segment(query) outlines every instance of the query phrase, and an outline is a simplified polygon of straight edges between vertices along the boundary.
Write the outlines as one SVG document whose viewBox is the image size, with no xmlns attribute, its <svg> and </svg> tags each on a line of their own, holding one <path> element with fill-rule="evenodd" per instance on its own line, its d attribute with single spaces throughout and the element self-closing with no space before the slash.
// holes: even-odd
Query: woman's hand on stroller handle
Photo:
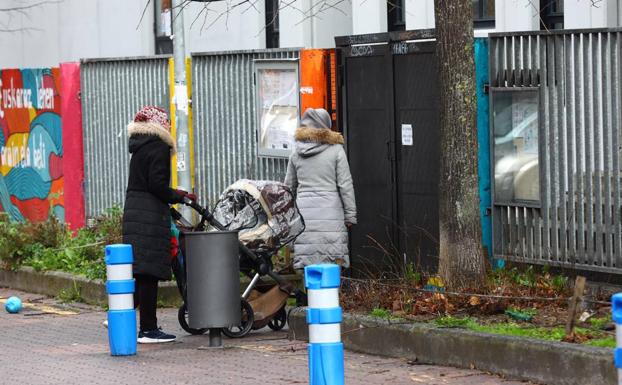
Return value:
<svg viewBox="0 0 622 385">
<path fill-rule="evenodd" d="M 196 195 L 183 190 L 177 189 L 175 191 L 176 195 L 177 193 L 182 199 L 184 204 L 185 202 L 185 200 L 188 199 L 192 201 L 197 201 L 197 199 Z"/>
</svg>

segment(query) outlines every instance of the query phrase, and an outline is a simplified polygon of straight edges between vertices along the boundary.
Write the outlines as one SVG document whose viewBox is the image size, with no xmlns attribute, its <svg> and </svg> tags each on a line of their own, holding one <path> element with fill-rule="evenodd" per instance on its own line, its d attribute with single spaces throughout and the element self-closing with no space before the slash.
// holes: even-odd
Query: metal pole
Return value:
<svg viewBox="0 0 622 385">
<path fill-rule="evenodd" d="M 220 328 L 210 328 L 209 331 L 209 347 L 212 348 L 221 348 L 222 346 L 222 338 L 221 333 L 222 329 Z"/>
<path fill-rule="evenodd" d="M 173 6 L 172 14 L 173 20 L 173 32 L 174 76 L 174 100 L 176 108 L 176 132 L 177 154 L 177 163 L 176 168 L 177 174 L 178 188 L 188 192 L 192 192 L 191 179 L 189 138 L 188 115 L 189 102 L 188 97 L 186 81 L 185 48 L 183 16 L 183 0 L 173 0 L 172 4 Z M 192 221 L 192 213 L 190 207 L 184 206 L 181 209 L 181 213 L 185 219 Z"/>
</svg>

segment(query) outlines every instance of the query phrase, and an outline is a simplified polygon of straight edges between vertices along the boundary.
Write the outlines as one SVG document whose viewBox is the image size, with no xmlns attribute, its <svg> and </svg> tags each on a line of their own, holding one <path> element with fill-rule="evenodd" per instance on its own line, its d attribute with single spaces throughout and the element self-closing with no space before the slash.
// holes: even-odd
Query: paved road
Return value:
<svg viewBox="0 0 622 385">
<path fill-rule="evenodd" d="M 177 325 L 175 309 L 164 309 L 158 315 L 164 329 L 180 336 L 177 343 L 165 345 L 139 345 L 138 355 L 133 357 L 113 357 L 109 355 L 106 330 L 101 325 L 106 313 L 98 309 L 77 305 L 65 307 L 53 300 L 32 294 L 20 293 L 0 288 L 0 303 L 13 293 L 32 303 L 20 314 L 12 315 L 0 310 L 0 384 L 64 384 L 167 384 L 211 384 L 215 385 L 308 384 L 306 346 L 303 342 L 288 341 L 284 332 L 256 332 L 243 339 L 225 340 L 226 348 L 217 350 L 205 349 L 207 336 L 187 336 Z M 445 384 L 460 385 L 516 385 L 525 383 L 505 380 L 476 371 L 423 365 L 410 365 L 405 361 L 346 352 L 346 384 L 437 385 Z"/>
</svg>

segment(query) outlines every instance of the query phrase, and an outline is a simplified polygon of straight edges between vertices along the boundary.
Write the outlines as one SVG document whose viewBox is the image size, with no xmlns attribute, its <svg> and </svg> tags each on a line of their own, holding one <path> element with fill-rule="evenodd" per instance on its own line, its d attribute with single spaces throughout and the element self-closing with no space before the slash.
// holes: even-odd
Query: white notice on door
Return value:
<svg viewBox="0 0 622 385">
<path fill-rule="evenodd" d="M 402 145 L 407 146 L 412 146 L 413 144 L 413 132 L 412 125 L 410 124 L 402 124 Z"/>
</svg>

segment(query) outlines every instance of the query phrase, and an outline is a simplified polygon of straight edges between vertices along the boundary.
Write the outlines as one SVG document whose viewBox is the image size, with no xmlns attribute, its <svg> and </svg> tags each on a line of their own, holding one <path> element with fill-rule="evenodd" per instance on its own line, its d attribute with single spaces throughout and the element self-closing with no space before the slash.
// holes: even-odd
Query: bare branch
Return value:
<svg viewBox="0 0 622 385">
<path fill-rule="evenodd" d="M 206 18 L 209 13 L 208 2 L 204 2 L 204 4 L 202 8 L 193 21 L 190 26 L 190 28 L 192 28 L 196 22 L 205 11 L 206 15 Z"/>
<path fill-rule="evenodd" d="M 527 0 L 528 2 L 527 7 L 531 6 L 534 10 L 535 12 L 534 16 L 538 15 L 541 24 L 544 28 L 546 31 L 550 33 L 550 31 L 547 27 L 541 14 L 542 12 L 542 10 L 537 5 L 533 3 L 533 0 Z"/>
<path fill-rule="evenodd" d="M 37 28 L 25 27 L 27 28 L 18 28 L 14 29 L 6 28 L 0 28 L 0 33 L 8 33 L 27 32 L 41 32 L 44 30 Z"/>
<path fill-rule="evenodd" d="M 184 0 L 179 6 L 175 7 L 173 7 L 173 9 L 177 8 L 181 8 L 180 9 L 176 16 L 173 11 L 173 24 L 177 18 L 178 17 L 182 14 L 185 8 L 189 6 L 192 2 L 191 0 Z"/>
<path fill-rule="evenodd" d="M 138 30 L 142 22 L 148 8 L 151 2 L 151 0 L 147 0 L 147 2 L 144 8 L 140 19 L 136 28 L 136 30 Z"/>
<path fill-rule="evenodd" d="M 0 12 L 18 12 L 49 4 L 58 4 L 63 2 L 63 0 L 45 0 L 47 1 L 42 1 L 28 5 L 20 6 L 5 8 L 0 8 Z"/>
</svg>

